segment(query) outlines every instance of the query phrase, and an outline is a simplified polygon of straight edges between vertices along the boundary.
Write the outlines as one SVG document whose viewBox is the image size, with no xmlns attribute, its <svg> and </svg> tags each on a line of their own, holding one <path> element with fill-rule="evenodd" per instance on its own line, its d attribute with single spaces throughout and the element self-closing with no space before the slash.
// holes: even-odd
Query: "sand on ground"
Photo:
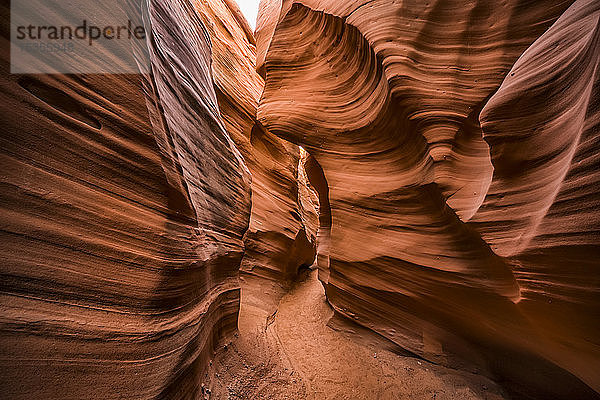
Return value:
<svg viewBox="0 0 600 400">
<path fill-rule="evenodd" d="M 436 365 L 415 357 L 403 356 L 384 349 L 375 342 L 365 342 L 357 340 L 346 332 L 330 328 L 328 324 L 334 312 L 326 301 L 323 287 L 317 278 L 317 270 L 306 272 L 281 299 L 272 314 L 260 310 L 254 296 L 273 294 L 276 290 L 266 288 L 262 291 L 243 288 L 239 325 L 240 331 L 236 339 L 224 347 L 215 358 L 205 397 L 212 399 L 304 399 L 327 400 L 357 399 L 371 400 L 406 399 L 499 400 L 505 398 L 500 388 L 493 382 L 485 377 Z"/>
</svg>

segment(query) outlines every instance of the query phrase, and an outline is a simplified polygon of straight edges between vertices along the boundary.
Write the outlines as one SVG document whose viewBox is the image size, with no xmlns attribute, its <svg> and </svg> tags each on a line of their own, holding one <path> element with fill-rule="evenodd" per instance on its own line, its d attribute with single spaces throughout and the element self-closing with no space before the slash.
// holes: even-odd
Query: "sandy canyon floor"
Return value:
<svg viewBox="0 0 600 400">
<path fill-rule="evenodd" d="M 223 347 L 213 362 L 210 383 L 206 383 L 205 398 L 216 399 L 382 399 L 504 399 L 505 395 L 495 383 L 481 376 L 439 366 L 414 357 L 400 355 L 385 349 L 376 341 L 359 340 L 353 329 L 339 329 L 331 327 L 332 308 L 326 302 L 323 288 L 317 277 L 317 270 L 305 272 L 278 304 L 276 312 L 270 315 L 257 306 L 256 294 L 242 284 L 242 301 L 239 324 L 239 334 L 233 342 Z M 268 295 L 270 291 L 265 289 L 262 295 Z"/>
</svg>

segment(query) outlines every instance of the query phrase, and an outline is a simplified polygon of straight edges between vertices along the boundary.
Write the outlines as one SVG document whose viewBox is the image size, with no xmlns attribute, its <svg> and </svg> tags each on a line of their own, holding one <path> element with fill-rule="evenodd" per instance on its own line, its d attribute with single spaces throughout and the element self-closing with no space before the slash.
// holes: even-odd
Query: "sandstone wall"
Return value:
<svg viewBox="0 0 600 400">
<path fill-rule="evenodd" d="M 300 152 L 298 146 L 277 137 L 264 128 L 256 119 L 256 108 L 265 83 L 255 70 L 256 50 L 253 35 L 235 1 L 218 1 L 196 0 L 194 4 L 206 25 L 212 41 L 214 82 L 220 109 L 226 129 L 240 150 L 252 175 L 252 210 L 249 229 L 244 239 L 246 250 L 241 266 L 242 278 L 257 283 L 248 286 L 269 285 L 269 281 L 284 284 L 295 277 L 300 266 L 312 264 L 315 255 L 316 239 L 315 234 L 307 233 L 302 216 L 301 202 L 298 185 Z"/>
<path fill-rule="evenodd" d="M 147 28 L 152 69 L 151 75 L 9 75 L 8 9 L 3 5 L 0 153 L 1 177 L 0 204 L 2 219 L 1 237 L 0 392 L 5 399 L 104 399 L 199 398 L 202 377 L 217 342 L 235 331 L 239 305 L 238 271 L 243 254 L 243 236 L 248 226 L 250 207 L 250 176 L 221 119 L 211 73 L 211 54 L 208 34 L 190 4 L 183 0 L 149 1 Z"/>
<path fill-rule="evenodd" d="M 429 360 L 472 368 L 498 376 L 517 397 L 568 398 L 596 397 L 600 387 L 600 358 L 597 336 L 598 285 L 598 204 L 597 168 L 598 160 L 598 2 L 588 1 L 504 1 L 408 1 L 262 0 L 257 31 L 257 69 L 265 78 L 265 88 L 258 110 L 258 120 L 274 134 L 305 147 L 323 173 L 320 195 L 327 193 L 331 210 L 326 257 L 319 251 L 320 278 L 325 284 L 327 297 L 337 313 L 370 328 L 399 345 Z"/>
</svg>

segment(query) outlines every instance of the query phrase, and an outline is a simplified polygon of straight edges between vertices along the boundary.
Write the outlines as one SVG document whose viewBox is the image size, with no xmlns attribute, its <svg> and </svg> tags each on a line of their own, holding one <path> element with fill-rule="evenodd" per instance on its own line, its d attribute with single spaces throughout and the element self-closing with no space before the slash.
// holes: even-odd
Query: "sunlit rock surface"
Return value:
<svg viewBox="0 0 600 400">
<path fill-rule="evenodd" d="M 238 272 L 243 254 L 243 236 L 248 227 L 250 208 L 250 176 L 221 119 L 212 80 L 209 38 L 200 19 L 185 0 L 149 1 L 151 75 L 65 75 L 27 76 L 9 75 L 7 31 L 3 30 L 0 99 L 1 115 L 1 234 L 0 393 L 5 399 L 165 399 L 200 398 L 202 379 L 215 344 L 235 331 L 239 304 Z M 6 25 L 9 13 L 4 4 L 1 17 Z"/>
<path fill-rule="evenodd" d="M 548 398 L 596 398 L 600 389 L 600 354 L 597 317 L 600 310 L 598 263 L 598 100 L 598 18 L 598 2 L 480 1 L 408 1 L 262 0 L 257 29 L 257 70 L 266 79 L 257 119 L 273 133 L 305 148 L 310 154 L 310 167 L 321 202 L 318 263 L 328 299 L 337 313 L 370 328 L 399 345 L 429 360 L 476 369 L 500 378 L 515 395 Z"/>
</svg>

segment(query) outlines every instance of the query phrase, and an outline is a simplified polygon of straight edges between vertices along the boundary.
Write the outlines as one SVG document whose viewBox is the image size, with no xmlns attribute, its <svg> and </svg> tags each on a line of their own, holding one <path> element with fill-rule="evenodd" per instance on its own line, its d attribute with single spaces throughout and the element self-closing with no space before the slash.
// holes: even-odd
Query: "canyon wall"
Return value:
<svg viewBox="0 0 600 400">
<path fill-rule="evenodd" d="M 593 1 L 410 1 L 262 0 L 257 29 L 257 70 L 266 79 L 257 119 L 273 134 L 302 146 L 310 153 L 306 171 L 320 197 L 319 275 L 335 313 L 370 328 L 400 346 L 431 361 L 468 368 L 497 377 L 517 398 L 596 398 L 600 389 L 600 348 L 597 319 L 600 309 L 598 263 L 599 250 L 598 129 L 599 4 Z"/>
<path fill-rule="evenodd" d="M 8 4 L 2 5 L 2 48 L 0 102 L 2 116 L 0 162 L 2 170 L 0 198 L 2 221 L 1 235 L 0 392 L 5 399 L 101 399 L 200 398 L 202 379 L 215 345 L 236 330 L 240 293 L 238 276 L 250 214 L 250 175 L 221 118 L 212 79 L 210 39 L 198 15 L 186 0 L 149 1 L 147 27 L 151 74 L 111 75 L 9 75 Z"/>
<path fill-rule="evenodd" d="M 310 266 L 314 261 L 316 245 L 316 221 L 307 229 L 303 220 L 306 208 L 302 206 L 298 191 L 308 189 L 299 180 L 299 165 L 300 151 L 298 146 L 277 137 L 264 128 L 256 119 L 258 102 L 264 86 L 264 81 L 255 70 L 256 51 L 253 33 L 235 2 L 230 0 L 218 1 L 196 0 L 194 4 L 206 26 L 212 43 L 214 85 L 225 128 L 240 151 L 252 175 L 252 208 L 249 228 L 244 238 L 245 250 L 240 271 L 243 282 L 244 303 L 257 306 L 255 311 L 261 314 L 273 312 L 280 297 L 301 266 Z M 316 214 L 315 205 L 308 203 L 309 213 Z M 270 292 L 270 297 L 264 294 Z"/>
</svg>

